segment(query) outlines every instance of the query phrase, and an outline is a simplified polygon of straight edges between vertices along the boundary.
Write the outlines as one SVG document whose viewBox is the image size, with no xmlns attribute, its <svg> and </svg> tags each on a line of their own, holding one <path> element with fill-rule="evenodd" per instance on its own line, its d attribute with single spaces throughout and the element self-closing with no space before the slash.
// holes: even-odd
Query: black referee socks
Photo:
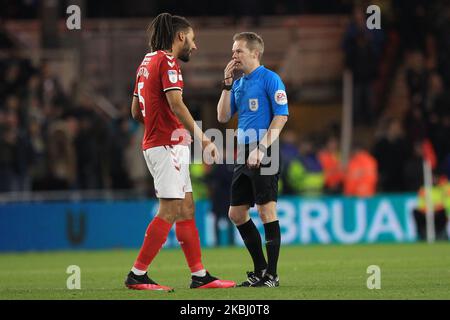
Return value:
<svg viewBox="0 0 450 320">
<path fill-rule="evenodd" d="M 281 240 L 279 220 L 264 224 L 266 244 L 266 248 L 268 259 L 268 264 L 267 273 L 276 277 L 277 273 L 277 264 L 279 255 Z"/>
<path fill-rule="evenodd" d="M 251 218 L 249 221 L 237 227 L 238 230 L 243 240 L 245 245 L 251 256 L 254 264 L 254 271 L 256 272 L 261 271 L 267 268 L 267 264 L 263 253 L 261 237 L 255 225 Z"/>
</svg>

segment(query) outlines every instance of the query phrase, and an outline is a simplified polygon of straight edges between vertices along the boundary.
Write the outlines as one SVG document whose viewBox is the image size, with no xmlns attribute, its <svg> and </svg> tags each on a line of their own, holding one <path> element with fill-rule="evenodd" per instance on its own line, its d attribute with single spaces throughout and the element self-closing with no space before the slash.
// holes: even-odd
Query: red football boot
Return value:
<svg viewBox="0 0 450 320">
<path fill-rule="evenodd" d="M 210 275 L 208 271 L 204 277 L 192 276 L 192 281 L 190 287 L 190 288 L 194 289 L 223 288 L 231 288 L 236 286 L 236 282 L 229 280 L 222 280 L 217 278 Z"/>
<path fill-rule="evenodd" d="M 125 281 L 125 286 L 129 288 L 129 289 L 138 290 L 146 290 L 167 291 L 171 292 L 175 290 L 173 288 L 161 285 L 158 284 L 148 277 L 147 272 L 143 275 L 139 276 L 130 271 Z"/>
</svg>

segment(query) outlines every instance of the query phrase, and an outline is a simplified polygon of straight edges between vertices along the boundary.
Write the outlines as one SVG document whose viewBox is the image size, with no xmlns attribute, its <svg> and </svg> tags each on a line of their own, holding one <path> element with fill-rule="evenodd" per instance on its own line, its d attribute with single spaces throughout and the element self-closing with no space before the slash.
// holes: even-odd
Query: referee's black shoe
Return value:
<svg viewBox="0 0 450 320">
<path fill-rule="evenodd" d="M 251 287 L 278 287 L 279 285 L 279 278 L 278 276 L 274 276 L 268 273 L 264 273 L 266 274 L 257 282 L 251 285 Z"/>
<path fill-rule="evenodd" d="M 247 280 L 246 280 L 237 286 L 239 287 L 248 287 L 252 286 L 257 283 L 263 278 L 265 271 L 266 270 L 261 270 L 263 271 L 256 272 L 248 271 L 247 274 Z"/>
</svg>

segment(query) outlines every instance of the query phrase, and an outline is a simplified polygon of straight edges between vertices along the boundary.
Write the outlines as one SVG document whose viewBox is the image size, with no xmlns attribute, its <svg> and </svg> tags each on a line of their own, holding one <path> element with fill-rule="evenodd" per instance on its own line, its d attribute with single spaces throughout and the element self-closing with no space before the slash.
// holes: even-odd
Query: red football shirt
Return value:
<svg viewBox="0 0 450 320">
<path fill-rule="evenodd" d="M 182 124 L 170 108 L 165 93 L 170 90 L 183 90 L 183 81 L 181 71 L 175 58 L 168 53 L 161 50 L 146 54 L 137 71 L 137 73 L 134 91 L 134 96 L 138 97 L 140 108 L 144 118 L 145 129 L 142 144 L 143 150 L 157 146 L 181 144 L 185 135 L 183 134 L 184 128 Z"/>
</svg>

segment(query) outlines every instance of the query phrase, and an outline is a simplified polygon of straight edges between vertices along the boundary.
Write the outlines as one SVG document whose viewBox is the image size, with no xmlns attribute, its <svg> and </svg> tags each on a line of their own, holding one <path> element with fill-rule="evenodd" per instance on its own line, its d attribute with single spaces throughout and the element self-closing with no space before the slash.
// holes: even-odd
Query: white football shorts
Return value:
<svg viewBox="0 0 450 320">
<path fill-rule="evenodd" d="M 189 169 L 190 157 L 190 150 L 188 146 L 182 145 L 168 145 L 150 148 L 143 151 L 144 157 L 150 172 L 154 180 L 154 185 L 157 198 L 166 198 L 185 199 L 185 192 L 192 192 L 192 188 Z"/>
</svg>

